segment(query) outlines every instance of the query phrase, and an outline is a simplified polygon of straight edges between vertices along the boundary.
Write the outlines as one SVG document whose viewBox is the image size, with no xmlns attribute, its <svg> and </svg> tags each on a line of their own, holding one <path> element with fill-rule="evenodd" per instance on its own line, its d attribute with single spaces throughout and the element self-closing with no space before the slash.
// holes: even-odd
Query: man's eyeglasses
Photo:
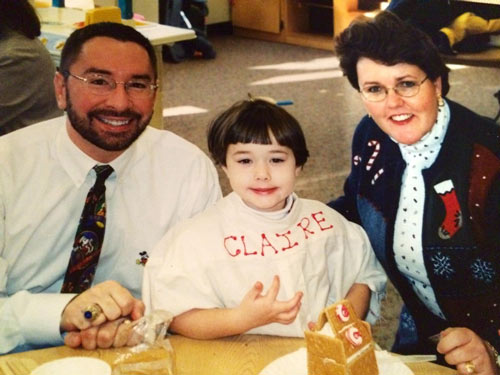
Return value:
<svg viewBox="0 0 500 375">
<path fill-rule="evenodd" d="M 379 85 L 368 85 L 361 88 L 360 92 L 364 99 L 371 102 L 378 102 L 382 101 L 387 97 L 389 90 L 393 89 L 395 93 L 402 97 L 411 97 L 416 96 L 419 92 L 420 86 L 428 79 L 427 75 L 422 81 L 406 80 L 399 82 L 393 87 L 387 87 Z"/>
<path fill-rule="evenodd" d="M 70 76 L 85 83 L 89 90 L 91 92 L 96 95 L 109 95 L 114 90 L 115 90 L 118 84 L 123 84 L 127 94 L 131 97 L 140 99 L 149 98 L 155 91 L 158 87 L 157 83 L 153 85 L 149 79 L 132 79 L 126 82 L 118 82 L 109 76 L 97 73 L 88 73 L 83 76 L 79 76 L 71 73 L 67 70 L 62 73 L 67 76 Z"/>
</svg>

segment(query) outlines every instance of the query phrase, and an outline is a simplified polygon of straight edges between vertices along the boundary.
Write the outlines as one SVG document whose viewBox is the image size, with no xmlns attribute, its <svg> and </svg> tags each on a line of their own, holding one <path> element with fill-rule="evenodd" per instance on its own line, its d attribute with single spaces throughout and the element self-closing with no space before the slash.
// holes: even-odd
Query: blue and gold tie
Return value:
<svg viewBox="0 0 500 375">
<path fill-rule="evenodd" d="M 93 168 L 97 176 L 94 186 L 89 190 L 77 230 L 68 266 L 61 291 L 61 293 L 79 293 L 86 290 L 92 285 L 104 238 L 106 217 L 105 186 L 105 181 L 113 171 L 112 167 L 108 165 L 97 165 Z"/>
</svg>

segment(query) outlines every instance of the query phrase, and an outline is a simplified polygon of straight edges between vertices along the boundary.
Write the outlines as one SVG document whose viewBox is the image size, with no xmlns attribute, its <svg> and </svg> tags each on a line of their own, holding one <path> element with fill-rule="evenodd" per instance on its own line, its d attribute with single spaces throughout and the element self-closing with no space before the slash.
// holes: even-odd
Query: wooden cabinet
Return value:
<svg viewBox="0 0 500 375">
<path fill-rule="evenodd" d="M 209 9 L 209 13 L 206 22 L 208 26 L 213 24 L 230 22 L 231 18 L 230 11 L 230 5 L 228 0 L 207 0 L 207 4 Z"/>
<path fill-rule="evenodd" d="M 340 33 L 355 18 L 363 15 L 364 11 L 358 10 L 358 0 L 234 0 L 232 7 L 232 21 L 235 35 L 306 46 L 323 49 L 332 50 L 334 37 Z"/>
<path fill-rule="evenodd" d="M 280 34 L 280 21 L 281 17 L 280 6 L 280 0 L 236 0 L 232 9 L 232 19 L 233 25 L 238 25 L 238 27 L 253 30 L 257 30 L 276 34 Z"/>
</svg>

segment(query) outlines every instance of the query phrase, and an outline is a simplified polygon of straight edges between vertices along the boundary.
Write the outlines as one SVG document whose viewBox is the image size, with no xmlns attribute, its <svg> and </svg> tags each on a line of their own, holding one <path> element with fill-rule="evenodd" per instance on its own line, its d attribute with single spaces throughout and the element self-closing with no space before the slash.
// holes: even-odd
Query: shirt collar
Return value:
<svg viewBox="0 0 500 375">
<path fill-rule="evenodd" d="M 293 192 L 290 196 L 287 197 L 285 207 L 277 211 L 268 212 L 255 209 L 248 206 L 239 195 L 233 192 L 237 197 L 240 202 L 251 212 L 255 215 L 268 219 L 273 220 L 280 220 L 286 217 L 291 211 L 297 199 L 297 195 Z"/>
<path fill-rule="evenodd" d="M 53 156 L 58 159 L 62 167 L 77 187 L 81 187 L 92 168 L 97 164 L 104 164 L 95 160 L 87 155 L 76 146 L 70 139 L 66 128 L 66 124 L 59 129 L 53 144 Z M 114 172 L 109 178 L 109 180 L 119 179 L 124 176 L 128 164 L 131 163 L 141 155 L 138 151 L 137 140 L 126 150 L 119 156 L 108 164 L 113 167 Z"/>
</svg>

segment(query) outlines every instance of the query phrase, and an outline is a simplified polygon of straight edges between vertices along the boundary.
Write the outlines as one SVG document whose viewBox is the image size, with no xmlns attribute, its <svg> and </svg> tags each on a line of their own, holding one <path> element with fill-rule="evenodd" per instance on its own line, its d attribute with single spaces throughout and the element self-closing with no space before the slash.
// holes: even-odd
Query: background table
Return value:
<svg viewBox="0 0 500 375">
<path fill-rule="evenodd" d="M 218 340 L 194 340 L 179 336 L 171 336 L 170 340 L 175 352 L 176 359 L 177 375 L 257 375 L 271 362 L 277 358 L 305 346 L 305 341 L 301 339 L 254 335 L 242 335 Z M 121 349 L 96 350 L 90 351 L 79 349 L 72 349 L 65 346 L 8 355 L 0 356 L 0 368 L 5 361 L 13 360 L 18 361 L 28 358 L 39 364 L 56 359 L 71 356 L 85 356 L 98 357 L 109 361 L 113 353 Z M 416 375 L 452 375 L 457 373 L 451 369 L 425 362 L 407 364 Z M 26 375 L 17 372 L 15 375 Z"/>
<path fill-rule="evenodd" d="M 52 7 L 36 8 L 38 14 L 41 20 L 42 32 L 41 38 L 45 43 L 57 67 L 58 65 L 62 48 L 66 39 L 85 19 L 85 11 L 79 9 Z M 163 65 L 162 54 L 162 45 L 195 38 L 195 33 L 193 30 L 180 28 L 149 22 L 142 21 L 138 22 L 132 20 L 136 29 L 149 39 L 154 48 L 156 53 L 159 87 L 157 91 L 153 117 L 151 121 L 151 125 L 158 128 L 162 128 L 163 111 L 162 94 Z"/>
</svg>

